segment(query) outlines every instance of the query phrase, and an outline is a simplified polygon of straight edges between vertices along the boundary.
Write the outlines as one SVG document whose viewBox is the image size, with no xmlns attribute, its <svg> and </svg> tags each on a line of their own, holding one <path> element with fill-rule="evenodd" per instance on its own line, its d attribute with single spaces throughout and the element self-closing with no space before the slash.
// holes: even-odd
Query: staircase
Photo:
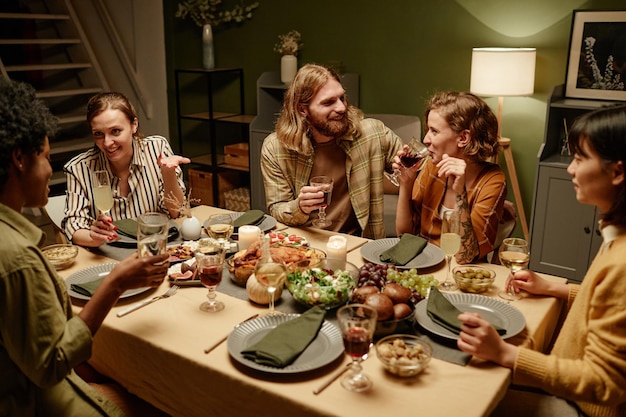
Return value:
<svg viewBox="0 0 626 417">
<path fill-rule="evenodd" d="M 51 138 L 51 161 L 54 173 L 50 183 L 51 195 L 65 191 L 65 178 L 61 168 L 71 157 L 93 146 L 93 141 L 85 117 L 87 100 L 94 94 L 109 89 L 106 81 L 74 11 L 70 0 L 1 0 L 0 5 L 0 72 L 4 78 L 27 82 L 36 89 L 38 97 L 45 101 L 53 114 L 58 117 L 60 130 L 55 138 Z"/>
</svg>

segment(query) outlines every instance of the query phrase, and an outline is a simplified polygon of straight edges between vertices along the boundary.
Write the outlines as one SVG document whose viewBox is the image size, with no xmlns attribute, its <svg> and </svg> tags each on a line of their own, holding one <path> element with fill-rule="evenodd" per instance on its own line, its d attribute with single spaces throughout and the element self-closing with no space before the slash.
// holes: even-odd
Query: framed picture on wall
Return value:
<svg viewBox="0 0 626 417">
<path fill-rule="evenodd" d="M 573 98 L 585 98 L 605 100 L 626 100 L 626 11 L 601 11 L 575 10 L 573 15 L 567 72 L 565 96 Z"/>
</svg>

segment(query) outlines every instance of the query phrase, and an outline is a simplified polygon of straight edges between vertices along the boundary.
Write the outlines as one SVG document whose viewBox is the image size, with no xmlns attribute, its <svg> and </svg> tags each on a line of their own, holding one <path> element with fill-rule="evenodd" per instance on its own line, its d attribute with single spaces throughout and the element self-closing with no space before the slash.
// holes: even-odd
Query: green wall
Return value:
<svg viewBox="0 0 626 417">
<path fill-rule="evenodd" d="M 547 99 L 553 86 L 565 82 L 572 9 L 624 9 L 624 0 L 430 0 L 297 0 L 259 0 L 260 5 L 255 11 L 252 19 L 239 26 L 216 30 L 214 34 L 217 67 L 243 67 L 245 76 L 246 114 L 256 114 L 256 80 L 265 71 L 279 71 L 280 56 L 272 50 L 278 36 L 293 29 L 300 31 L 304 45 L 299 57 L 299 65 L 309 62 L 324 63 L 341 62 L 346 72 L 360 73 L 360 106 L 366 113 L 393 113 L 423 115 L 424 103 L 433 92 L 440 90 L 469 90 L 469 84 L 472 47 L 537 47 L 535 93 L 530 97 L 505 97 L 501 134 L 512 139 L 512 147 L 527 219 L 530 226 L 538 151 L 543 139 Z M 192 21 L 174 18 L 177 1 L 164 0 L 171 138 L 175 143 L 177 139 L 173 69 L 201 66 L 201 49 L 200 30 Z M 495 111 L 497 106 L 497 98 L 485 98 Z"/>
</svg>

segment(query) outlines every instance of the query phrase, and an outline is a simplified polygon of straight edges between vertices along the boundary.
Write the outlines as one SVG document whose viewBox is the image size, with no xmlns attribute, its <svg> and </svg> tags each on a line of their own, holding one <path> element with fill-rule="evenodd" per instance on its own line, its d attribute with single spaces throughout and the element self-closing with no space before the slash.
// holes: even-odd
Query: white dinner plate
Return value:
<svg viewBox="0 0 626 417">
<path fill-rule="evenodd" d="M 71 275 L 65 280 L 68 292 L 71 297 L 83 300 L 89 300 L 89 297 L 72 290 L 71 285 L 74 284 L 82 284 L 100 279 L 106 276 L 118 263 L 107 263 L 86 268 L 76 272 Z M 125 298 L 134 296 L 149 290 L 152 288 L 148 287 L 143 287 L 125 291 L 120 298 Z"/>
<path fill-rule="evenodd" d="M 317 336 L 293 363 L 283 368 L 274 367 L 260 364 L 245 358 L 240 352 L 262 339 L 267 333 L 280 324 L 297 318 L 300 314 L 279 314 L 281 315 L 266 316 L 241 323 L 228 337 L 227 342 L 229 354 L 234 360 L 247 367 L 263 372 L 279 374 L 292 374 L 305 372 L 317 369 L 329 364 L 343 354 L 344 348 L 341 333 L 337 326 L 327 321 L 324 322 Z"/>
<path fill-rule="evenodd" d="M 516 308 L 495 298 L 476 294 L 462 293 L 442 293 L 446 298 L 460 310 L 464 312 L 474 312 L 480 314 L 482 318 L 493 324 L 506 330 L 506 333 L 501 336 L 505 339 L 515 336 L 523 330 L 525 326 L 525 319 L 522 313 Z M 458 335 L 439 325 L 432 321 L 427 312 L 427 300 L 425 299 L 417 304 L 415 310 L 415 316 L 419 325 L 428 331 L 445 338 L 454 340 L 458 339 Z"/>
<path fill-rule="evenodd" d="M 396 268 L 401 269 L 422 268 L 420 269 L 429 268 L 435 266 L 442 262 L 445 258 L 443 251 L 435 245 L 428 243 L 423 251 L 417 256 L 411 260 L 405 265 L 396 265 Z M 360 250 L 361 256 L 366 260 L 376 264 L 383 265 L 388 264 L 381 261 L 380 256 L 384 251 L 390 248 L 399 242 L 400 238 L 385 238 L 371 241 L 362 246 Z"/>
<path fill-rule="evenodd" d="M 274 228 L 277 224 L 277 220 L 271 216 L 266 213 L 260 223 L 256 224 L 264 233 Z M 229 213 L 233 221 L 243 215 L 246 212 L 232 212 L 234 213 Z M 237 239 L 238 235 L 238 228 L 235 228 L 230 238 Z M 208 229 L 207 225 L 208 220 L 203 223 L 205 230 Z"/>
</svg>

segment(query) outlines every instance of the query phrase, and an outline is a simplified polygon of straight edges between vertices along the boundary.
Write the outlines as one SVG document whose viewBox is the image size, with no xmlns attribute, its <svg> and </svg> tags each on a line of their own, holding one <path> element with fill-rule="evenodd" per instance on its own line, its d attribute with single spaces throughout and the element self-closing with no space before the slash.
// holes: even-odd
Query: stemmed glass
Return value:
<svg viewBox="0 0 626 417">
<path fill-rule="evenodd" d="M 113 196 L 109 176 L 107 170 L 99 170 L 91 172 L 92 180 L 92 188 L 95 205 L 104 215 L 110 217 L 110 211 L 113 206 Z"/>
<path fill-rule="evenodd" d="M 519 238 L 505 238 L 500 246 L 498 254 L 502 265 L 510 269 L 512 275 L 516 272 L 525 269 L 528 265 L 530 256 L 528 243 L 526 240 Z M 515 292 L 513 285 L 509 282 L 506 288 L 498 294 L 501 298 L 512 301 L 521 299 L 521 296 Z"/>
<path fill-rule="evenodd" d="M 223 310 L 225 307 L 224 303 L 216 299 L 216 289 L 222 279 L 224 259 L 226 251 L 221 245 L 215 244 L 208 244 L 198 248 L 194 255 L 196 260 L 198 272 L 202 285 L 208 288 L 207 300 L 200 305 L 200 310 L 207 312 L 215 312 Z"/>
<path fill-rule="evenodd" d="M 262 243 L 261 256 L 257 261 L 254 273 L 257 281 L 267 288 L 267 290 L 270 296 L 269 311 L 268 315 L 272 315 L 276 314 L 274 309 L 275 293 L 276 289 L 283 285 L 287 275 L 287 268 L 284 262 L 281 258 L 271 254 L 269 246 L 269 242 L 266 238 Z"/>
<path fill-rule="evenodd" d="M 233 217 L 229 214 L 214 214 L 209 217 L 206 224 L 207 231 L 210 237 L 218 242 L 223 248 L 228 249 L 229 239 L 234 230 Z"/>
<path fill-rule="evenodd" d="M 324 200 L 321 205 L 319 210 L 318 217 L 320 217 L 312 222 L 313 226 L 320 228 L 326 228 L 331 226 L 332 222 L 326 218 L 326 214 L 325 212 L 326 208 L 330 203 L 332 195 L 333 185 L 333 178 L 326 176 L 315 176 L 310 179 L 310 185 L 313 187 L 318 187 L 318 191 L 323 191 L 324 195 Z"/>
<path fill-rule="evenodd" d="M 439 289 L 445 291 L 453 291 L 458 288 L 455 282 L 452 278 L 451 269 L 452 256 L 456 254 L 460 248 L 461 244 L 460 227 L 460 213 L 456 210 L 449 210 L 444 212 L 442 220 L 442 229 L 440 241 L 440 246 L 445 255 L 447 266 L 447 273 L 446 280 L 438 286 Z"/>
<path fill-rule="evenodd" d="M 345 352 L 352 360 L 350 371 L 342 377 L 341 383 L 344 388 L 350 391 L 357 392 L 365 391 L 371 388 L 372 382 L 370 378 L 362 372 L 362 368 L 360 363 L 368 357 L 369 352 L 377 322 L 377 312 L 374 308 L 361 304 L 349 304 L 339 308 L 337 312 L 337 318 L 339 327 L 342 335 Z"/>
<path fill-rule="evenodd" d="M 429 157 L 429 153 L 427 147 L 419 140 L 414 137 L 413 136 L 407 145 L 409 150 L 400 157 L 401 168 L 407 169 L 419 165 L 418 169 L 421 169 L 424 163 Z M 401 169 L 395 169 L 392 174 L 385 172 L 384 174 L 389 181 L 396 186 L 399 186 L 398 178 L 401 174 Z"/>
</svg>

